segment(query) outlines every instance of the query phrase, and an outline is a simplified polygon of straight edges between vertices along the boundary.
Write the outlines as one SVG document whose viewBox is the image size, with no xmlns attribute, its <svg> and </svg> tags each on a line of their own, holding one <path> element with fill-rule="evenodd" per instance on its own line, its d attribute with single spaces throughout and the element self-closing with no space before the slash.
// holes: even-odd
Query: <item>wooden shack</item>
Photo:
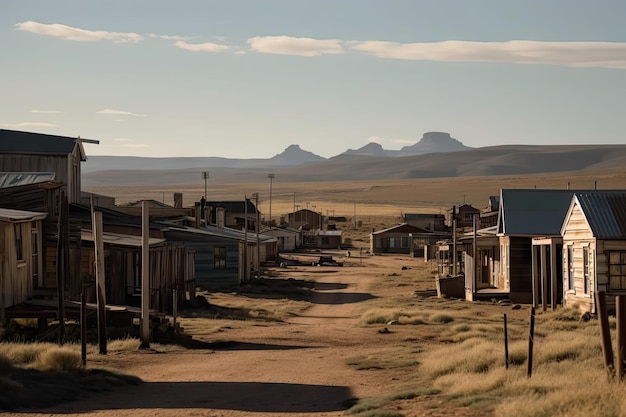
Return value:
<svg viewBox="0 0 626 417">
<path fill-rule="evenodd" d="M 42 269 L 42 241 L 41 237 L 42 229 L 41 221 L 46 217 L 45 213 L 0 208 L 0 319 L 5 319 L 5 309 L 23 302 L 33 296 L 33 289 L 39 280 Z"/>
<path fill-rule="evenodd" d="M 195 299 L 195 262 L 193 250 L 184 246 L 167 245 L 165 238 L 149 238 L 150 308 L 163 313 L 172 313 L 174 289 L 176 291 L 177 303 L 182 306 L 184 302 Z M 107 303 L 112 305 L 141 306 L 142 252 L 142 237 L 117 233 L 103 232 L 105 256 L 105 283 Z M 89 289 L 91 301 L 95 301 L 95 260 L 92 231 L 83 229 L 82 234 L 83 246 L 81 252 L 81 275 Z"/>
<path fill-rule="evenodd" d="M 0 172 L 28 172 L 32 173 L 49 172 L 55 173 L 55 179 L 67 185 L 67 195 L 70 203 L 79 202 L 81 197 L 81 162 L 86 161 L 86 155 L 80 138 L 75 138 L 19 131 L 0 129 Z"/>
<path fill-rule="evenodd" d="M 626 294 L 626 190 L 611 191 L 575 192 L 561 230 L 563 238 L 563 263 L 564 301 L 565 305 L 578 307 L 581 311 L 596 313 L 595 297 L 596 291 L 605 291 L 607 295 L 607 307 L 614 312 L 616 295 Z"/>
</svg>

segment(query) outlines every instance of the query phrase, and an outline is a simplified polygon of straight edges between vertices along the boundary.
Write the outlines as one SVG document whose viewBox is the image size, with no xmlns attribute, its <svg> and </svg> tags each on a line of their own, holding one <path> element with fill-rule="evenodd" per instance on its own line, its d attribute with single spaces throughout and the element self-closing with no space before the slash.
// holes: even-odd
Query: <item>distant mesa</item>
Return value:
<svg viewBox="0 0 626 417">
<path fill-rule="evenodd" d="M 456 152 L 468 150 L 473 148 L 464 145 L 458 140 L 451 137 L 449 133 L 443 132 L 428 132 L 423 134 L 422 139 L 414 145 L 406 146 L 399 151 L 402 156 L 417 155 L 432 153 L 449 152 Z"/>
<path fill-rule="evenodd" d="M 355 150 L 349 149 L 341 155 L 355 155 L 362 156 L 379 157 L 383 157 L 388 156 L 386 152 L 380 144 L 375 142 L 371 142 L 363 147 Z"/>
<path fill-rule="evenodd" d="M 268 161 L 271 163 L 278 165 L 298 165 L 306 163 L 323 161 L 326 159 L 311 152 L 301 149 L 299 145 L 294 144 L 289 146 L 281 153 L 276 155 Z"/>
<path fill-rule="evenodd" d="M 372 142 L 361 148 L 355 150 L 349 149 L 339 156 L 350 155 L 376 157 L 392 156 L 396 157 L 420 155 L 434 153 L 455 152 L 468 150 L 473 148 L 464 145 L 459 141 L 451 137 L 449 133 L 443 132 L 428 132 L 423 134 L 422 139 L 413 145 L 403 147 L 399 150 L 385 150 L 380 144 Z"/>
</svg>

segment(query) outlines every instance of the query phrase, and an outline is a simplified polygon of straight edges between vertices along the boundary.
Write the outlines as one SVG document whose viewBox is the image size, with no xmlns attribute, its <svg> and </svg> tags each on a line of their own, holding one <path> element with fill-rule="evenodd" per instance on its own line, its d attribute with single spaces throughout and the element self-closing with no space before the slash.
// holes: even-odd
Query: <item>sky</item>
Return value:
<svg viewBox="0 0 626 417">
<path fill-rule="evenodd" d="M 626 3 L 622 0 L 227 0 L 70 0 L 0 0 L 0 128 L 100 140 L 85 146 L 88 155 L 129 155 L 151 157 L 215 156 L 231 158 L 270 158 L 293 144 L 326 158 L 376 142 L 391 150 L 416 143 L 426 131 L 444 131 L 471 148 L 516 144 L 564 145 L 626 143 Z"/>
</svg>

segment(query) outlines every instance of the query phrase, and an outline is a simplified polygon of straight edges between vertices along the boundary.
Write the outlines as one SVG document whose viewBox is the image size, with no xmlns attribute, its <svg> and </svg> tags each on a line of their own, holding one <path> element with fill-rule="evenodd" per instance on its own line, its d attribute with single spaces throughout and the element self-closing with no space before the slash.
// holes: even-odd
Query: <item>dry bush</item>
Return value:
<svg viewBox="0 0 626 417">
<path fill-rule="evenodd" d="M 38 360 L 42 352 L 57 346 L 57 345 L 50 343 L 20 343 L 2 342 L 0 345 L 0 354 L 4 355 L 8 359 L 14 364 L 19 365 L 27 365 L 33 363 Z"/>
<path fill-rule="evenodd" d="M 37 360 L 32 366 L 36 369 L 43 371 L 60 372 L 73 372 L 82 368 L 81 356 L 79 352 L 69 347 L 56 347 L 55 347 L 42 351 Z"/>
<path fill-rule="evenodd" d="M 107 351 L 112 352 L 117 352 L 134 351 L 138 350 L 142 342 L 137 338 L 127 337 L 129 338 L 118 339 L 114 340 L 110 340 L 107 344 Z"/>
</svg>

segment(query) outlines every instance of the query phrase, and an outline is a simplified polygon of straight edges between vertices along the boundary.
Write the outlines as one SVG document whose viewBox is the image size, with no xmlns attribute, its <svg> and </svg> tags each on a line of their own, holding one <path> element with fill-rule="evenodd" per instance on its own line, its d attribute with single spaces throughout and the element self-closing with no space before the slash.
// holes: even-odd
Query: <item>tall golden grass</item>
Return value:
<svg viewBox="0 0 626 417">
<path fill-rule="evenodd" d="M 408 328 L 411 335 L 405 343 L 396 344 L 376 356 L 377 360 L 367 357 L 354 357 L 347 362 L 356 369 L 389 369 L 400 366 L 412 367 L 416 376 L 413 381 L 403 385 L 402 389 L 417 393 L 424 386 L 437 393 L 438 401 L 426 407 L 468 407 L 481 414 L 503 417 L 523 416 L 626 416 L 626 385 L 611 381 L 604 366 L 597 321 L 581 322 L 578 310 L 564 308 L 537 314 L 535 333 L 532 377 L 527 377 L 528 335 L 528 307 L 509 321 L 509 369 L 505 368 L 502 315 L 488 312 L 499 311 L 513 313 L 510 309 L 489 303 L 471 303 L 433 298 L 416 299 L 407 297 L 392 300 L 375 300 L 372 307 L 363 313 L 361 323 L 365 326 L 391 323 Z M 371 409 L 368 405 L 377 404 L 380 410 L 386 409 L 394 402 L 399 410 L 404 407 L 403 400 L 390 400 L 388 396 L 361 404 L 361 409 Z M 412 271 L 422 277 L 416 281 L 433 279 L 426 266 Z"/>
</svg>

